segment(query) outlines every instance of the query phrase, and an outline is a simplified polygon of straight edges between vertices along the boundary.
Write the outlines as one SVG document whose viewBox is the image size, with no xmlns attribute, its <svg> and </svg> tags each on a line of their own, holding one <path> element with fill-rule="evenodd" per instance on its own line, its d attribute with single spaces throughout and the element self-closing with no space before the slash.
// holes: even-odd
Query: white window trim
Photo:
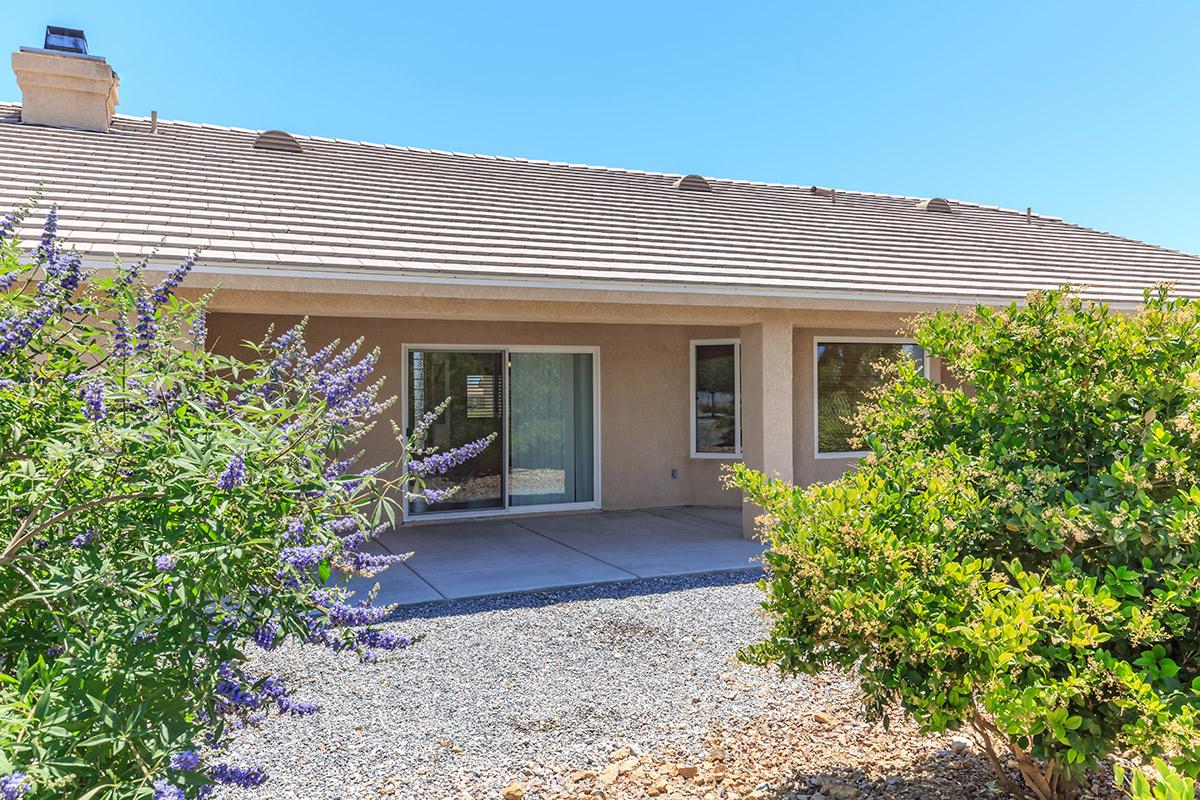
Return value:
<svg viewBox="0 0 1200 800">
<path fill-rule="evenodd" d="M 812 354 L 813 438 L 813 453 L 815 459 L 823 460 L 830 459 L 856 459 L 868 454 L 871 451 L 823 452 L 819 450 L 820 443 L 819 434 L 819 396 L 818 373 L 819 348 L 822 343 L 830 343 L 889 344 L 887 343 L 920 345 L 913 338 L 889 336 L 872 337 L 868 336 L 830 336 L 814 336 Z M 926 377 L 930 376 L 930 358 L 927 351 L 924 351 L 923 368 Z"/>
<path fill-rule="evenodd" d="M 601 489 L 602 485 L 601 464 L 601 421 L 600 346 L 481 344 L 422 344 L 410 343 L 401 345 L 402 359 L 400 405 L 400 413 L 405 429 L 408 425 L 409 352 L 415 350 L 460 351 L 473 352 L 502 352 L 505 356 L 505 370 L 502 424 L 507 431 L 509 419 L 509 388 L 507 355 L 514 352 L 591 354 L 593 358 L 593 438 L 594 458 L 593 471 L 594 481 L 592 501 L 523 506 L 506 505 L 503 509 L 472 509 L 411 514 L 406 497 L 402 504 L 402 523 L 422 524 L 428 521 L 463 519 L 498 516 L 520 516 L 569 511 L 602 509 Z M 508 453 L 508 437 L 505 435 L 502 459 L 507 479 Z"/>
<path fill-rule="evenodd" d="M 694 459 L 708 459 L 733 461 L 742 459 L 742 395 L 740 361 L 740 338 L 724 338 L 720 339 L 709 339 L 689 340 L 689 373 L 688 390 L 690 457 Z M 706 345 L 734 345 L 734 365 L 735 395 L 734 399 L 735 417 L 735 448 L 733 453 L 700 452 L 697 448 L 696 381 L 696 347 Z"/>
</svg>

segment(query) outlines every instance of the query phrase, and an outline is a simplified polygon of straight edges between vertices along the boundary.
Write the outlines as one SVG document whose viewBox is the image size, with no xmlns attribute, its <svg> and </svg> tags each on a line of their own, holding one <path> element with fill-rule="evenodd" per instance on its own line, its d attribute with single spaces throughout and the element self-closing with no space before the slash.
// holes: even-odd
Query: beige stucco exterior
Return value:
<svg viewBox="0 0 1200 800">
<path fill-rule="evenodd" d="M 118 100 L 119 79 L 112 68 L 103 58 L 49 51 L 24 49 L 11 55 L 11 63 L 17 83 L 22 92 L 22 121 L 29 124 L 54 126 L 94 131 L 108 131 Z"/>
<path fill-rule="evenodd" d="M 738 505 L 741 498 L 721 486 L 722 460 L 692 458 L 690 432 L 690 340 L 736 338 L 741 341 L 743 459 L 751 465 L 802 484 L 831 479 L 853 464 L 853 459 L 817 458 L 813 451 L 813 340 L 822 335 L 894 336 L 909 315 L 895 310 L 788 308 L 667 302 L 673 298 L 639 298 L 640 302 L 557 300 L 523 300 L 518 297 L 448 296 L 443 288 L 425 294 L 313 292 L 244 285 L 217 292 L 209 322 L 209 344 L 220 352 L 235 352 L 242 340 L 259 340 L 272 322 L 278 329 L 309 315 L 308 341 L 316 347 L 338 337 L 346 342 L 363 336 L 366 346 L 381 348 L 379 373 L 387 377 L 385 395 L 402 393 L 403 345 L 568 346 L 597 349 L 599 355 L 600 501 L 604 509 L 621 509 L 683 504 Z M 364 443 L 369 452 L 385 457 L 395 452 L 387 426 L 382 426 Z M 747 508 L 744 529 L 751 531 L 755 509 Z M 400 421 L 399 403 L 390 412 Z"/>
<path fill-rule="evenodd" d="M 683 504 L 730 505 L 738 500 L 719 486 L 720 462 L 691 458 L 688 414 L 689 340 L 735 336 L 738 329 L 692 326 L 367 319 L 312 317 L 305 337 L 316 346 L 338 337 L 345 341 L 364 336 L 366 347 L 380 347 L 381 357 L 377 372 L 387 377 L 385 395 L 399 395 L 404 367 L 402 344 L 476 345 L 487 346 L 528 345 L 599 347 L 601 502 L 605 508 L 620 509 Z M 269 322 L 286 327 L 298 318 L 217 314 L 209 320 L 209 341 L 217 351 L 231 352 L 245 338 L 261 338 Z M 393 446 L 387 428 L 380 425 L 364 446 L 382 456 Z M 399 420 L 399 403 L 390 412 Z"/>
</svg>

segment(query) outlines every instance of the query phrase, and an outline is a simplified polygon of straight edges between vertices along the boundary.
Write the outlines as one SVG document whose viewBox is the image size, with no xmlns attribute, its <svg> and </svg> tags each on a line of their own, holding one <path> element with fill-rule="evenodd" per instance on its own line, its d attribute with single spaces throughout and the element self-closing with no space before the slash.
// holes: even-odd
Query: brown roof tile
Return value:
<svg viewBox="0 0 1200 800">
<path fill-rule="evenodd" d="M 201 263 L 261 268 L 385 272 L 481 280 L 614 285 L 738 292 L 857 295 L 882 298 L 1004 299 L 1064 283 L 1087 284 L 1090 295 L 1120 302 L 1138 301 L 1144 288 L 1160 281 L 1175 281 L 1179 293 L 1200 297 L 1200 258 L 1046 217 L 952 200 L 952 213 L 931 213 L 916 206 L 918 198 L 837 191 L 836 202 L 805 187 L 710 178 L 711 193 L 677 191 L 671 184 L 680 176 L 298 136 L 304 152 L 288 153 L 252 148 L 257 131 L 159 120 L 157 135 L 149 134 L 149 120 L 118 116 L 108 134 L 22 125 L 12 104 L 0 104 L 0 207 L 20 205 L 42 183 L 45 203 L 59 203 L 62 225 L 79 248 L 98 257 L 140 255 L 163 242 L 162 256 L 176 256 L 186 248 L 204 248 Z M 37 229 L 22 231 L 25 240 L 37 240 Z"/>
</svg>

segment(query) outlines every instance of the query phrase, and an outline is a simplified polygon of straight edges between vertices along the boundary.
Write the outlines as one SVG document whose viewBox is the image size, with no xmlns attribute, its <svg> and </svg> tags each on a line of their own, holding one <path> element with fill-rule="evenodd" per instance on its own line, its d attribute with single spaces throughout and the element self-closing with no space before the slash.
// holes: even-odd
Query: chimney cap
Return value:
<svg viewBox="0 0 1200 800">
<path fill-rule="evenodd" d="M 46 27 L 43 49 L 83 55 L 87 55 L 87 39 L 83 30 L 50 25 Z"/>
</svg>

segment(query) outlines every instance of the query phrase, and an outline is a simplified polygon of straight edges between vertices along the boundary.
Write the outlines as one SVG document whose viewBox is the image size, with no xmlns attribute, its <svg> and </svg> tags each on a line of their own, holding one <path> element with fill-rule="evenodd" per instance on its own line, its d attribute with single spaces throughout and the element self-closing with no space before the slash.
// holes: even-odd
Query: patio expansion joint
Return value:
<svg viewBox="0 0 1200 800">
<path fill-rule="evenodd" d="M 528 526 L 515 519 L 507 520 L 515 525 L 549 541 L 560 545 L 613 568 L 635 579 L 644 577 L 621 567 L 584 550 L 561 541 Z"/>
<path fill-rule="evenodd" d="M 414 568 L 406 563 L 402 562 L 401 566 L 405 567 L 423 583 L 436 593 L 437 593 L 439 597 L 445 600 L 451 599 L 450 597 L 442 592 Z"/>
</svg>

